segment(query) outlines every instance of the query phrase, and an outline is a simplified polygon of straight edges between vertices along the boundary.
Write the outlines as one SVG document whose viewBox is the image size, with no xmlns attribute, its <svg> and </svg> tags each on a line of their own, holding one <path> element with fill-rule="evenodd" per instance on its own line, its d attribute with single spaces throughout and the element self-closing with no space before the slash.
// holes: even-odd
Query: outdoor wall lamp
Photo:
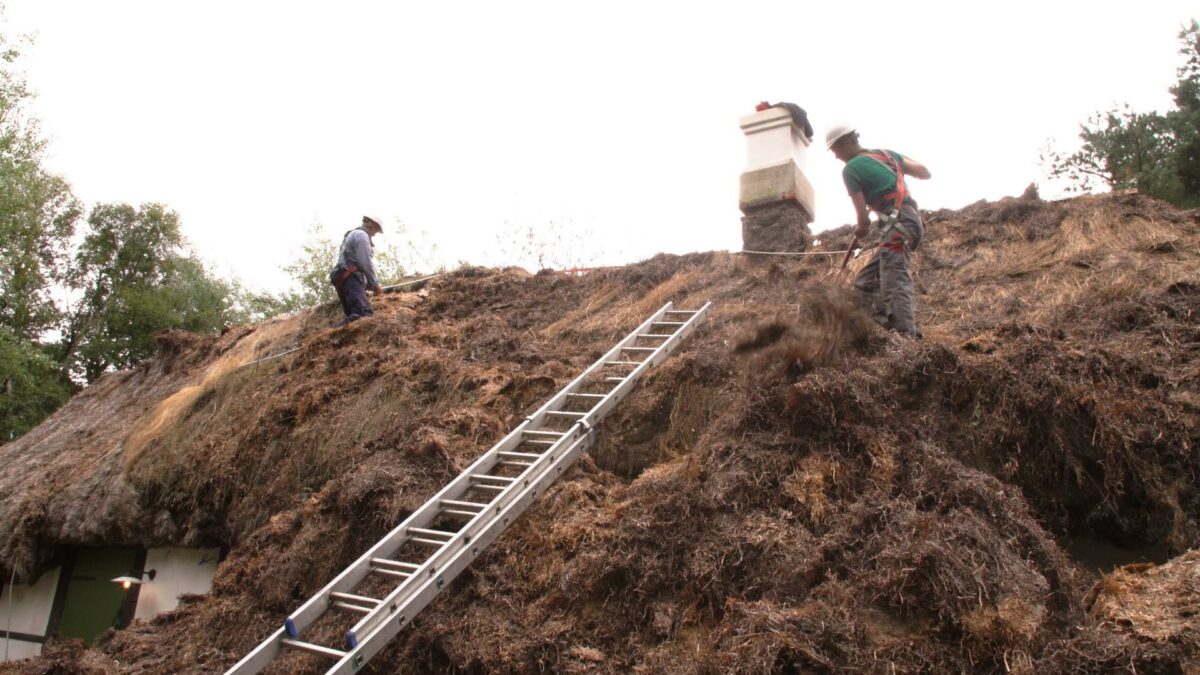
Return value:
<svg viewBox="0 0 1200 675">
<path fill-rule="evenodd" d="M 138 585 L 143 583 L 142 577 L 145 577 L 148 581 L 152 581 L 156 575 L 156 569 L 151 569 L 144 572 L 139 576 L 130 576 L 128 575 L 116 577 L 110 581 L 120 584 L 124 590 L 129 590 L 132 585 Z"/>
</svg>

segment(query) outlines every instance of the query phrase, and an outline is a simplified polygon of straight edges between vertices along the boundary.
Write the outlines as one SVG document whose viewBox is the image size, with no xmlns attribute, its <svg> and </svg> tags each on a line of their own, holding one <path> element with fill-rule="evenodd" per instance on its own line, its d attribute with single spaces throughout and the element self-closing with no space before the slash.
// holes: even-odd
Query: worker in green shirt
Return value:
<svg viewBox="0 0 1200 675">
<path fill-rule="evenodd" d="M 870 230 L 869 208 L 877 213 L 880 233 L 880 244 L 869 262 L 855 278 L 854 287 L 862 293 L 873 319 L 885 328 L 913 338 L 922 337 L 913 317 L 914 290 L 909 256 L 919 245 L 923 236 L 923 224 L 916 204 L 905 184 L 905 176 L 928 180 L 932 174 L 923 164 L 890 150 L 867 150 L 860 145 L 857 130 L 850 126 L 833 126 L 826 133 L 827 148 L 844 163 L 843 179 L 857 214 L 856 238 L 865 239 Z"/>
</svg>

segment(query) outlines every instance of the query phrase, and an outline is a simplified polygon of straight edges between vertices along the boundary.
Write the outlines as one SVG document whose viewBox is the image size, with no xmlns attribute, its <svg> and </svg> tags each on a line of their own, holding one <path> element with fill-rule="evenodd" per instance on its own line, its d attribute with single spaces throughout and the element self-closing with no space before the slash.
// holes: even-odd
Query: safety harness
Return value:
<svg viewBox="0 0 1200 675">
<path fill-rule="evenodd" d="M 901 166 L 890 154 L 885 151 L 876 152 L 864 150 L 860 154 L 878 162 L 896 176 L 896 190 L 885 194 L 884 199 L 893 201 L 893 209 L 899 211 L 904 199 L 908 195 Z"/>
<path fill-rule="evenodd" d="M 879 214 L 879 222 L 881 241 L 881 246 L 897 253 L 907 253 L 907 241 L 900 231 L 904 229 L 899 222 L 902 203 L 908 195 L 903 173 L 900 163 L 886 151 L 880 151 L 876 152 L 864 150 L 860 154 L 884 165 L 896 177 L 896 187 L 894 191 L 884 194 L 883 198 L 892 202 L 891 208 L 885 211 L 881 209 L 876 209 Z"/>
<path fill-rule="evenodd" d="M 350 265 L 349 267 L 344 269 L 339 275 L 335 272 L 335 276 L 331 280 L 333 286 L 340 291 L 348 278 L 358 272 L 358 267 L 355 265 Z"/>
<path fill-rule="evenodd" d="M 340 292 L 347 279 L 359 271 L 358 265 L 350 264 L 347 268 L 336 267 L 331 275 L 331 284 Z M 344 248 L 346 240 L 355 230 L 351 230 L 345 233 L 341 247 Z M 339 252 L 339 258 L 342 256 Z"/>
</svg>

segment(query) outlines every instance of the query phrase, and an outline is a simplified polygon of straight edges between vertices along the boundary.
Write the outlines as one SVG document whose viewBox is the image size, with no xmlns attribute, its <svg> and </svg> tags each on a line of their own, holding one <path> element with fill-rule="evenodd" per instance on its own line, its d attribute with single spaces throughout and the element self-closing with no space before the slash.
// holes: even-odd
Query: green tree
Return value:
<svg viewBox="0 0 1200 675">
<path fill-rule="evenodd" d="M 230 322 L 234 288 L 228 283 L 217 279 L 186 249 L 179 227 L 178 215 L 159 204 L 146 204 L 137 209 L 127 204 L 103 204 L 95 206 L 88 219 L 88 232 L 77 249 L 69 281 L 78 299 L 65 327 L 60 360 L 65 370 L 90 382 L 108 369 L 129 367 L 155 352 L 153 336 L 162 330 L 178 328 L 199 332 L 219 331 Z"/>
<path fill-rule="evenodd" d="M 231 286 L 215 278 L 184 248 L 176 215 L 155 204 L 136 209 L 125 205 L 99 205 L 92 211 L 87 235 L 77 247 L 72 245 L 82 209 L 66 180 L 43 167 L 46 143 L 40 136 L 39 124 L 24 109 L 33 95 L 15 65 L 19 52 L 15 43 L 0 32 L 0 444 L 22 434 L 60 406 L 77 387 L 68 374 L 91 381 L 107 368 L 129 366 L 153 351 L 152 335 L 165 328 L 182 328 L 199 331 L 214 330 L 229 322 Z M 54 344 L 41 343 L 56 332 L 63 338 Z M 65 291 L 74 302 L 61 300 Z"/>
<path fill-rule="evenodd" d="M 1081 148 L 1074 153 L 1066 154 L 1052 150 L 1042 159 L 1049 160 L 1049 177 L 1068 181 L 1068 191 L 1087 191 L 1101 185 L 1114 190 L 1135 188 L 1140 192 L 1181 205 L 1200 204 L 1200 99 L 1196 96 L 1200 85 L 1200 29 L 1194 21 L 1179 33 L 1184 64 L 1177 71 L 1181 81 L 1171 89 L 1177 108 L 1165 114 L 1136 112 L 1127 105 L 1094 114 L 1080 128 Z"/>
<path fill-rule="evenodd" d="M 1180 190 L 1172 159 L 1176 141 L 1165 117 L 1157 113 L 1136 113 L 1127 106 L 1094 115 L 1081 128 L 1080 135 L 1083 145 L 1078 151 L 1068 156 L 1052 154 L 1051 177 L 1067 179 L 1071 191 L 1087 191 L 1099 184 L 1113 190 L 1135 188 L 1144 193 L 1166 198 L 1179 199 Z"/>
<path fill-rule="evenodd" d="M 322 233 L 320 226 L 314 224 L 309 230 L 298 254 L 284 269 L 292 281 L 292 287 L 280 296 L 282 306 L 288 311 L 295 311 L 299 309 L 318 305 L 331 299 L 333 291 L 328 275 L 336 260 L 340 243 Z"/>
<path fill-rule="evenodd" d="M 44 348 L 6 328 L 0 328 L 0 444 L 13 440 L 35 426 L 64 403 L 73 392 L 73 385 L 67 380 L 59 376 L 58 364 Z"/>
<path fill-rule="evenodd" d="M 1190 204 L 1200 203 L 1200 25 L 1194 19 L 1190 25 L 1181 30 L 1179 37 L 1181 44 L 1179 52 L 1184 58 L 1184 63 L 1177 69 L 1178 83 L 1170 89 L 1177 109 L 1167 114 L 1168 123 L 1175 130 L 1177 142 L 1175 150 L 1174 163 L 1185 199 Z"/>
<path fill-rule="evenodd" d="M 26 115 L 23 107 L 32 96 L 22 76 L 12 65 L 20 53 L 5 36 L 0 35 L 0 324 L 22 338 L 33 340 L 56 324 L 60 315 L 51 296 L 52 284 L 61 279 L 76 221 L 81 210 L 65 180 L 47 171 L 42 165 L 45 143 L 40 137 L 37 122 Z"/>
<path fill-rule="evenodd" d="M 64 403 L 74 389 L 71 383 L 58 375 L 58 365 L 37 340 L 57 326 L 62 316 L 51 292 L 62 279 L 69 256 L 69 247 L 80 208 L 66 181 L 43 167 L 45 141 L 41 139 L 37 122 L 24 111 L 32 95 L 14 64 L 20 52 L 8 37 L 0 33 L 0 444 L 23 434 Z"/>
</svg>

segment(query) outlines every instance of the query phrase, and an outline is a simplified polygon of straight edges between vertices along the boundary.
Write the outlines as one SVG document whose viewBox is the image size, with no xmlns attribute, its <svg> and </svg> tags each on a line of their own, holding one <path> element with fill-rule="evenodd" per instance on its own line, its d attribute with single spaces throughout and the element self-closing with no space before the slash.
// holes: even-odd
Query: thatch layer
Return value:
<svg viewBox="0 0 1200 675">
<path fill-rule="evenodd" d="M 713 254 L 670 256 L 578 277 L 468 268 L 441 277 L 423 293 L 383 297 L 375 317 L 335 331 L 330 309 L 176 345 L 135 372 L 110 375 L 24 439 L 0 448 L 1 488 L 17 496 L 0 508 L 0 565 L 27 577 L 52 561 L 58 546 L 71 543 L 193 543 L 228 547 L 213 592 L 153 621 L 109 634 L 92 650 L 53 646 L 18 671 L 210 672 L 226 667 L 280 623 L 281 618 L 666 299 L 686 307 L 714 300 L 712 319 L 604 422 L 600 443 L 373 663 L 371 671 L 558 671 L 1077 671 L 1126 665 L 1164 671 L 1198 668 L 1195 631 L 1139 627 L 1136 633 L 1104 629 L 1133 580 L 1093 586 L 1095 575 L 1066 558 L 1058 542 L 1084 534 L 1128 546 L 1162 543 L 1178 554 L 1200 543 L 1200 384 L 1200 230 L 1196 216 L 1138 196 L 1105 196 L 1049 204 L 1029 197 L 930 214 L 927 239 L 916 259 L 923 343 L 882 336 L 856 309 L 826 261 L 766 261 Z M 296 345 L 295 353 L 238 370 L 229 366 Z M 334 645 L 343 627 L 330 622 L 314 634 Z M 281 664 L 279 673 L 315 666 L 299 657 Z M 1191 587 L 1181 581 L 1155 585 L 1170 595 Z M 823 233 L 824 246 L 837 249 L 838 233 Z"/>
</svg>

